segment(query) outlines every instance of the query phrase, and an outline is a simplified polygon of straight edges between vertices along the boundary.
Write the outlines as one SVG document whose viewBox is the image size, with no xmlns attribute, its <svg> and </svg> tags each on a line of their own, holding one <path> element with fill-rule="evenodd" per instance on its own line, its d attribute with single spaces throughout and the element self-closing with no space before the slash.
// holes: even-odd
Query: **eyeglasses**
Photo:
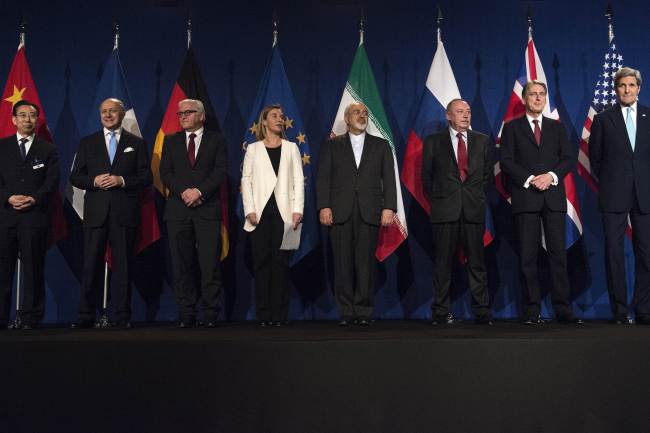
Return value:
<svg viewBox="0 0 650 433">
<path fill-rule="evenodd" d="M 186 117 L 198 112 L 198 110 L 185 110 L 187 111 L 182 111 L 176 112 L 176 114 L 179 118 Z"/>
<path fill-rule="evenodd" d="M 14 116 L 20 119 L 26 119 L 30 118 L 33 119 L 37 119 L 38 117 L 38 115 L 34 112 L 30 113 L 26 113 L 22 112 L 24 113 L 19 113 Z"/>
</svg>

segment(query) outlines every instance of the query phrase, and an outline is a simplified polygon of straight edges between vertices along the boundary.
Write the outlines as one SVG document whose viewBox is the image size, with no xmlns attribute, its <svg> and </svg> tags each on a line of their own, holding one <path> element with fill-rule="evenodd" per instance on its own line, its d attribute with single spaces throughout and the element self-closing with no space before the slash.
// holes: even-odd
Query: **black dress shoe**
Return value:
<svg viewBox="0 0 650 433">
<path fill-rule="evenodd" d="M 347 327 L 351 325 L 352 323 L 350 319 L 344 318 L 339 321 L 338 326 L 343 327 Z"/>
<path fill-rule="evenodd" d="M 270 326 L 270 323 L 272 322 L 265 321 L 261 321 L 257 324 L 261 327 L 266 327 Z"/>
<path fill-rule="evenodd" d="M 538 317 L 529 317 L 522 323 L 525 325 L 531 326 L 540 325 L 543 323 L 541 319 Z"/>
<path fill-rule="evenodd" d="M 626 316 L 617 316 L 610 320 L 609 321 L 610 324 L 621 325 L 632 325 L 635 323 L 634 320 Z"/>
<path fill-rule="evenodd" d="M 71 329 L 88 329 L 96 327 L 96 326 L 95 322 L 88 320 L 79 320 L 81 321 L 74 322 L 70 325 Z"/>
<path fill-rule="evenodd" d="M 132 323 L 128 320 L 120 320 L 122 321 L 118 321 L 113 324 L 112 327 L 126 329 L 131 329 L 132 327 Z"/>
<path fill-rule="evenodd" d="M 480 325 L 492 326 L 494 324 L 493 323 L 490 317 L 478 317 L 474 319 L 475 324 Z"/>
<path fill-rule="evenodd" d="M 183 320 L 179 322 L 178 327 L 179 328 L 184 329 L 188 328 L 192 328 L 196 327 L 196 323 L 195 321 L 187 320 Z"/>
<path fill-rule="evenodd" d="M 278 327 L 285 327 L 289 325 L 289 322 L 285 320 L 283 321 L 279 321 L 271 322 L 273 326 Z"/>
<path fill-rule="evenodd" d="M 650 316 L 641 316 L 637 315 L 636 319 L 636 323 L 642 325 L 650 325 Z"/>
<path fill-rule="evenodd" d="M 205 327 L 208 328 L 216 328 L 216 321 L 209 321 L 205 323 Z"/>
<path fill-rule="evenodd" d="M 585 322 L 581 319 L 569 316 L 570 317 L 558 317 L 557 319 L 558 323 L 562 324 L 571 325 L 581 325 Z"/>
<path fill-rule="evenodd" d="M 37 328 L 38 327 L 36 324 L 32 323 L 27 323 L 23 322 L 19 329 L 24 330 L 32 330 Z"/>
<path fill-rule="evenodd" d="M 370 326 L 371 324 L 371 320 L 367 318 L 358 318 L 355 322 L 356 325 L 359 326 Z"/>
<path fill-rule="evenodd" d="M 440 325 L 452 325 L 457 322 L 456 320 L 450 312 L 449 314 L 443 315 L 438 315 L 434 316 L 434 317 L 431 324 L 435 326 Z"/>
</svg>

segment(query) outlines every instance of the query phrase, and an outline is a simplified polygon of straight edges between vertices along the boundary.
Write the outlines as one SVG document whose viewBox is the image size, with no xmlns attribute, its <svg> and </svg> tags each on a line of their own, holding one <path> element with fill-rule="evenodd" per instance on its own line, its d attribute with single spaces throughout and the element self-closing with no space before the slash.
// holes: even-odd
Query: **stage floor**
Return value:
<svg viewBox="0 0 650 433">
<path fill-rule="evenodd" d="M 294 322 L 287 328 L 261 328 L 253 323 L 227 323 L 215 329 L 178 329 L 170 324 L 140 325 L 130 330 L 46 328 L 33 331 L 0 331 L 0 364 L 2 391 L 0 399 L 0 432 L 256 432 L 324 432 L 541 433 L 650 432 L 650 326 L 617 326 L 594 321 L 578 327 L 551 323 L 531 328 L 514 322 L 497 322 L 491 328 L 468 323 L 436 328 L 423 321 L 379 321 L 370 327 L 338 328 L 335 322 Z"/>
</svg>

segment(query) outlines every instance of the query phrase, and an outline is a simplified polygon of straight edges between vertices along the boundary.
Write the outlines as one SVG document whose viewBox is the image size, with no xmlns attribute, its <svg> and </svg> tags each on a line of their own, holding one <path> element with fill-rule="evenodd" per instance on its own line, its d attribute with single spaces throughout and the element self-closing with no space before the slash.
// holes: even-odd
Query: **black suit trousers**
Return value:
<svg viewBox="0 0 650 433">
<path fill-rule="evenodd" d="M 484 257 L 483 235 L 485 230 L 485 224 L 469 223 L 462 217 L 459 221 L 432 224 L 434 255 L 433 277 L 434 297 L 432 308 L 434 316 L 446 316 L 450 310 L 450 289 L 453 266 L 457 258 L 458 247 L 462 246 L 464 255 L 467 260 L 466 267 L 469 286 L 472 296 L 472 311 L 477 318 L 486 319 L 490 318 L 487 272 Z"/>
<path fill-rule="evenodd" d="M 203 312 L 203 319 L 207 322 L 216 321 L 219 310 L 219 303 L 223 292 L 220 263 L 221 242 L 220 237 L 220 220 L 206 219 L 197 216 L 193 216 L 182 220 L 168 220 L 167 225 L 173 272 L 174 291 L 179 310 L 179 317 L 181 321 L 192 321 L 197 317 L 199 305 Z"/>
<path fill-rule="evenodd" d="M 110 244 L 112 253 L 111 281 L 110 292 L 111 306 L 114 313 L 113 318 L 118 321 L 129 320 L 131 315 L 131 289 L 130 285 L 133 266 L 136 235 L 136 227 L 128 227 L 119 223 L 120 217 L 117 213 L 110 211 L 103 225 L 96 227 L 84 227 L 84 262 L 82 288 L 80 298 L 80 321 L 95 321 L 97 307 L 103 307 L 103 293 L 105 258 L 105 251 L 108 243 Z"/>
<path fill-rule="evenodd" d="M 16 261 L 20 252 L 21 261 L 24 272 L 22 274 L 21 293 L 22 301 L 20 305 L 21 319 L 24 323 L 36 325 L 41 322 L 44 312 L 44 265 L 47 246 L 47 227 L 35 227 L 19 224 L 19 225 L 0 227 L 0 322 L 4 323 L 8 322 L 11 306 L 11 296 L 13 279 L 16 267 Z"/>
<path fill-rule="evenodd" d="M 548 255 L 552 287 L 550 293 L 556 317 L 569 320 L 573 317 L 570 302 L 570 288 L 567 271 L 567 263 L 565 245 L 565 224 L 566 212 L 554 212 L 544 208 L 539 212 L 529 212 L 515 214 L 519 245 L 524 313 L 527 317 L 537 317 L 540 313 L 541 294 L 538 270 L 538 255 L 541 243 L 541 228 L 543 224 L 546 247 Z"/>
<path fill-rule="evenodd" d="M 287 321 L 289 308 L 289 289 L 288 284 L 290 251 L 279 250 L 282 243 L 284 228 L 284 223 L 277 207 L 274 196 L 272 196 L 265 208 L 257 227 L 250 234 L 251 243 L 254 266 L 256 297 L 256 318 L 261 321 Z"/>
<path fill-rule="evenodd" d="M 628 315 L 627 302 L 627 290 L 624 251 L 624 240 L 628 213 L 603 212 L 602 216 L 605 240 L 606 270 L 610 304 L 614 317 L 621 318 Z M 635 285 L 633 304 L 635 308 L 637 317 L 641 317 L 645 319 L 650 319 L 650 214 L 644 214 L 640 212 L 635 198 L 635 204 L 629 213 L 633 229 L 633 236 L 632 241 L 635 258 Z"/>
<path fill-rule="evenodd" d="M 360 212 L 358 200 L 355 198 L 350 218 L 346 222 L 333 224 L 330 233 L 334 262 L 334 282 L 336 298 L 341 317 L 345 319 L 360 318 L 370 319 L 372 316 L 375 285 L 376 260 L 374 255 L 377 241 L 378 227 L 364 222 Z"/>
</svg>

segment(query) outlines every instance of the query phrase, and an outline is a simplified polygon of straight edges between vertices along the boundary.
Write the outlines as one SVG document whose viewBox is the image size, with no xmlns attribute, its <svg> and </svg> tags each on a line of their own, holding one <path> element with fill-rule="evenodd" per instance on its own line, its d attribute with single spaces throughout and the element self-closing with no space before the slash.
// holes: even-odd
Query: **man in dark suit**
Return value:
<svg viewBox="0 0 650 433">
<path fill-rule="evenodd" d="M 188 99 L 179 102 L 177 114 L 183 131 L 165 137 L 160 166 L 161 180 L 169 192 L 164 215 L 167 224 L 174 276 L 174 290 L 179 310 L 179 328 L 189 328 L 197 325 L 198 303 L 202 307 L 204 323 L 208 327 L 215 327 L 219 309 L 219 301 L 223 290 L 219 260 L 221 248 L 220 237 L 220 202 L 219 189 L 225 178 L 227 165 L 226 146 L 220 133 L 204 129 L 205 111 L 201 101 Z"/>
<path fill-rule="evenodd" d="M 0 328 L 6 329 L 9 317 L 11 300 L 11 291 L 17 258 L 19 254 L 24 268 L 24 282 L 22 289 L 21 323 L 23 329 L 30 329 L 39 325 L 44 313 L 44 265 L 47 246 L 47 233 L 50 223 L 49 206 L 52 193 L 58 188 L 59 176 L 58 156 L 55 147 L 50 143 L 37 137 L 35 133 L 40 108 L 28 101 L 20 100 L 13 106 L 12 121 L 16 128 L 16 134 L 0 140 L 0 223 Z"/>
<path fill-rule="evenodd" d="M 99 112 L 103 129 L 81 139 L 69 180 L 75 187 L 85 190 L 83 219 L 84 233 L 84 260 L 78 322 L 73 324 L 73 328 L 86 328 L 94 326 L 98 306 L 103 304 L 103 283 L 105 250 L 109 242 L 112 253 L 112 269 L 116 285 L 111 289 L 114 308 L 114 326 L 131 328 L 131 292 L 130 287 L 135 249 L 136 232 L 140 219 L 140 195 L 143 189 L 152 183 L 152 175 L 145 141 L 122 128 L 125 111 L 124 104 L 118 99 L 110 98 L 100 103 Z"/>
<path fill-rule="evenodd" d="M 471 109 L 468 103 L 461 99 L 453 99 L 447 106 L 448 129 L 426 137 L 423 145 L 422 174 L 423 189 L 431 204 L 430 220 L 432 224 L 434 251 L 433 284 L 434 289 L 433 314 L 433 324 L 452 324 L 454 320 L 450 312 L 450 289 L 452 269 L 458 247 L 462 246 L 467 262 L 466 266 L 469 285 L 473 297 L 472 308 L 477 324 L 491 324 L 486 268 L 484 258 L 483 236 L 485 227 L 486 192 L 492 180 L 492 163 L 489 157 L 490 141 L 486 135 L 470 130 L 471 118 Z"/>
<path fill-rule="evenodd" d="M 320 222 L 329 227 L 334 259 L 334 286 L 341 317 L 340 326 L 347 326 L 354 322 L 364 327 L 371 323 L 375 285 L 375 252 L 379 224 L 386 227 L 392 224 L 397 204 L 393 155 L 387 140 L 367 134 L 368 111 L 363 103 L 353 103 L 346 108 L 344 117 L 349 132 L 333 138 L 324 143 L 320 153 L 316 188 Z"/>
<path fill-rule="evenodd" d="M 566 197 L 563 180 L 576 164 L 576 154 L 569 144 L 564 127 L 559 121 L 542 116 L 547 100 L 547 88 L 544 82 L 530 81 L 523 87 L 522 94 L 526 110 L 525 116 L 513 120 L 504 125 L 501 138 L 501 167 L 508 177 L 511 189 L 512 207 L 518 235 L 524 306 L 524 323 L 531 325 L 540 324 L 540 285 L 538 273 L 538 255 L 541 239 L 541 224 L 543 226 L 546 249 L 548 253 L 552 286 L 551 295 L 556 317 L 560 323 L 582 323 L 574 318 L 570 302 L 570 288 L 567 272 L 565 240 Z"/>
<path fill-rule="evenodd" d="M 618 103 L 594 117 L 589 140 L 589 154 L 592 170 L 599 180 L 599 207 L 601 211 L 605 238 L 607 283 L 613 317 L 612 322 L 618 324 L 634 323 L 628 314 L 624 249 L 624 235 L 629 215 L 633 231 L 632 241 L 635 259 L 634 305 L 637 323 L 650 325 L 650 109 L 637 102 L 642 80 L 640 71 L 623 66 L 615 75 L 615 89 Z"/>
</svg>

